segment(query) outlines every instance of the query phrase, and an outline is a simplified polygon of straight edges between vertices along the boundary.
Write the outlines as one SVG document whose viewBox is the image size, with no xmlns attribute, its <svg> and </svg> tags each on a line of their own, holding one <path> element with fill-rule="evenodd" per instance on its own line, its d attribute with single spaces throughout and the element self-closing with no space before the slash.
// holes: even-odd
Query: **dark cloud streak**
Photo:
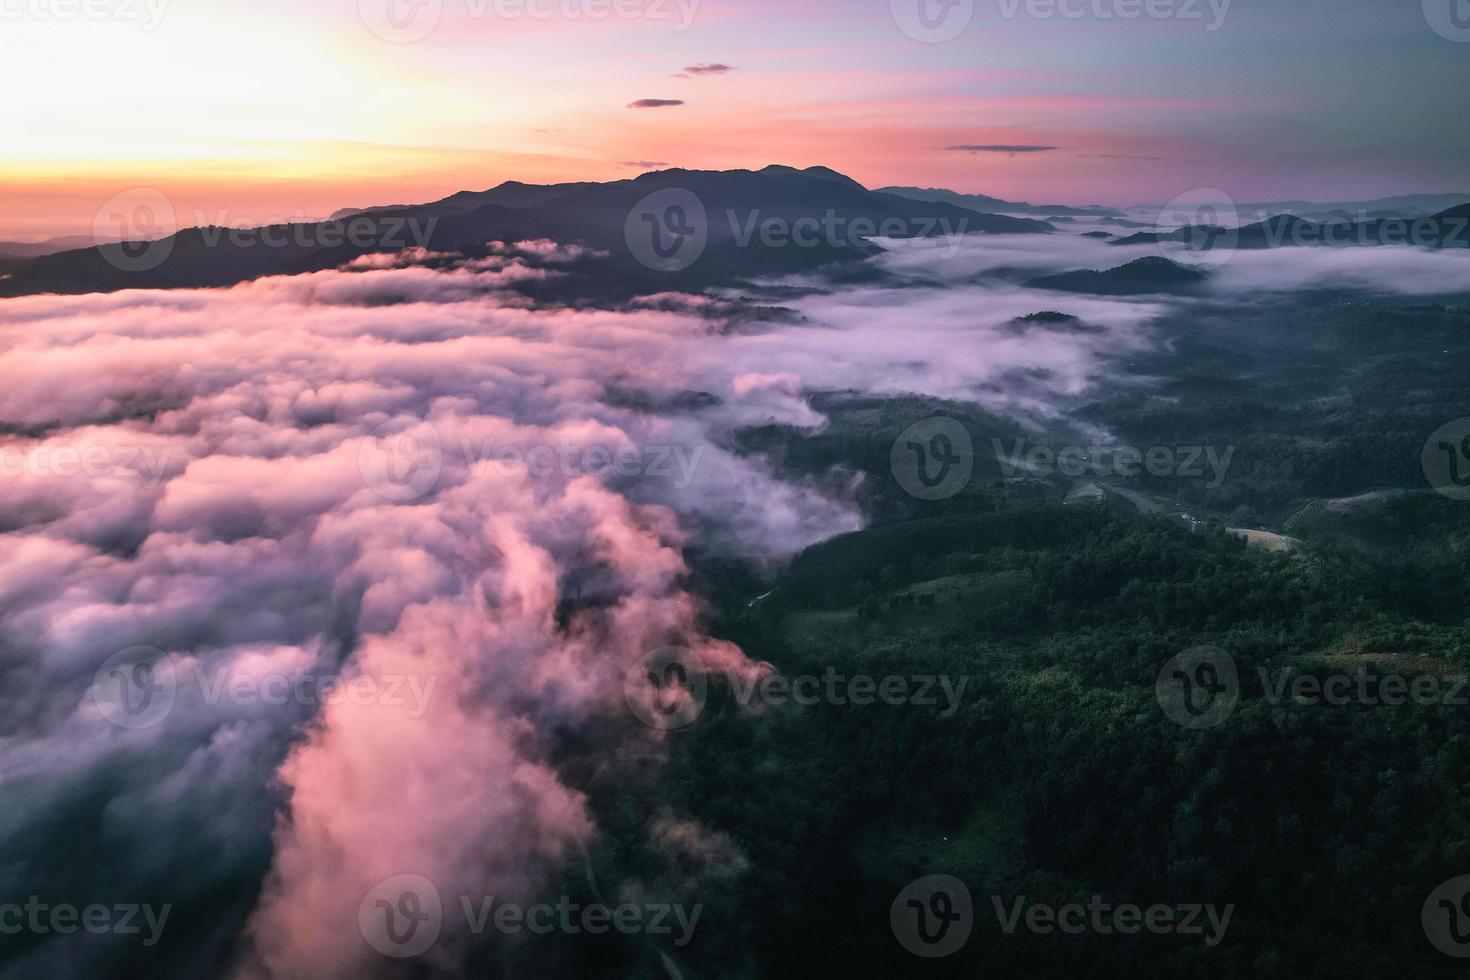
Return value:
<svg viewBox="0 0 1470 980">
<path fill-rule="evenodd" d="M 1025 144 L 1009 145 L 1002 144 L 982 145 L 963 145 L 952 145 L 944 148 L 948 151 L 974 153 L 999 153 L 1006 154 L 1035 153 L 1054 151 L 1060 147 L 1045 145 L 1029 145 Z"/>
<path fill-rule="evenodd" d="M 711 63 L 683 67 L 677 77 L 684 77 L 714 75 L 726 74 L 737 69 L 733 66 L 720 63 Z"/>
</svg>

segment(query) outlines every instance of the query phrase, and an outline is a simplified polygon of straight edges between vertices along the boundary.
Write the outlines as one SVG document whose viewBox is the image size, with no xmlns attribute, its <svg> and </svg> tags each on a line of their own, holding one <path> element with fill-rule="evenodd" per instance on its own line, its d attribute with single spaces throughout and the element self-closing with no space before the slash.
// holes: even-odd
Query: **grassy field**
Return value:
<svg viewBox="0 0 1470 980">
<path fill-rule="evenodd" d="M 1246 539 L 1250 546 L 1272 552 L 1287 553 L 1296 551 L 1302 543 L 1297 539 L 1273 532 L 1261 530 L 1234 528 L 1229 528 L 1230 532 Z"/>
</svg>

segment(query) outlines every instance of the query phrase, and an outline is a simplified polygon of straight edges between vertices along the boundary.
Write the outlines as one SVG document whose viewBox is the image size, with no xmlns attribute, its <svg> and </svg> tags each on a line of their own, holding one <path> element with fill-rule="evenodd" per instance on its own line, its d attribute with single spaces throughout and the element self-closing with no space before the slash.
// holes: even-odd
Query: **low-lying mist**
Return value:
<svg viewBox="0 0 1470 980">
<path fill-rule="evenodd" d="M 684 549 L 695 542 L 768 567 L 862 522 L 852 495 L 796 480 L 730 448 L 741 427 L 769 423 L 822 427 L 808 393 L 836 389 L 972 401 L 1017 416 L 1046 417 L 1111 373 L 1115 358 L 1156 344 L 1148 325 L 1177 300 L 1086 297 L 1025 288 L 1009 272 L 1109 268 L 1150 252 L 1064 235 L 891 244 L 862 282 L 810 278 L 766 285 L 785 314 L 732 320 L 740 295 L 651 297 L 618 309 L 573 308 L 529 299 L 517 287 L 555 280 L 588 256 L 544 242 L 498 249 L 488 260 L 419 253 L 226 289 L 29 298 L 0 302 L 0 794 L 0 882 L 7 894 L 88 901 L 170 901 L 177 929 L 194 939 L 169 956 L 179 973 L 225 963 L 238 977 L 362 977 L 384 967 L 358 930 L 359 903 L 391 875 L 422 874 L 451 894 L 529 895 L 598 834 L 585 800 L 557 765 L 560 751 L 589 732 L 602 766 L 657 764 L 664 735 L 628 714 L 624 672 L 652 649 L 687 646 L 712 670 L 765 670 L 705 631 L 705 609 L 688 588 Z M 1413 263 L 1416 284 L 1450 289 L 1463 259 L 1323 249 L 1299 263 L 1241 253 L 1215 277 L 1216 292 L 1292 289 L 1341 278 L 1386 288 Z M 126 936 L 39 937 L 6 975 L 93 976 L 106 970 Z M 1048 309 L 1072 314 L 1094 330 L 1015 330 L 1014 319 Z M 461 949 L 451 938 L 432 955 L 447 973 Z"/>
</svg>

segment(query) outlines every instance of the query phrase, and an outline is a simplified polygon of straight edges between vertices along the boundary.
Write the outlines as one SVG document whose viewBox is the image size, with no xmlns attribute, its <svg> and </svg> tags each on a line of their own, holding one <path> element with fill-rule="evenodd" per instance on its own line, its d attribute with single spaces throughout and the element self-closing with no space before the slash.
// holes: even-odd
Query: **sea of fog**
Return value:
<svg viewBox="0 0 1470 980">
<path fill-rule="evenodd" d="M 861 526 L 852 493 L 791 479 L 729 448 L 741 427 L 774 422 L 815 429 L 825 424 L 807 396 L 822 389 L 967 400 L 1022 418 L 1046 417 L 1105 377 L 1119 357 L 1154 345 L 1149 326 L 1179 300 L 1073 296 L 1024 288 L 1024 274 L 1111 267 L 1151 253 L 1067 234 L 890 243 L 870 284 L 838 286 L 818 278 L 784 282 L 792 315 L 730 326 L 731 297 L 661 294 L 609 310 L 536 305 L 514 287 L 560 276 L 579 253 L 544 241 L 499 248 L 488 260 L 414 254 L 221 289 L 30 297 L 0 302 L 0 874 L 0 894 L 172 903 L 173 928 L 191 937 L 178 970 L 225 962 L 236 977 L 363 977 L 381 963 L 358 931 L 359 906 L 378 883 L 411 868 L 451 894 L 530 895 L 598 833 L 586 802 L 554 762 L 577 735 L 592 731 L 604 765 L 657 765 L 665 736 L 627 715 L 624 671 L 651 649 L 679 643 L 713 669 L 748 673 L 767 669 L 704 632 L 702 603 L 687 591 L 684 551 L 692 542 L 774 567 L 807 545 Z M 1326 285 L 1424 293 L 1465 289 L 1470 255 L 1386 248 L 1239 253 L 1214 273 L 1213 294 L 1241 298 Z M 4 976 L 98 976 L 127 936 L 82 933 L 39 938 Z M 1102 329 L 1075 332 L 1010 330 L 1012 319 L 1055 308 Z"/>
</svg>

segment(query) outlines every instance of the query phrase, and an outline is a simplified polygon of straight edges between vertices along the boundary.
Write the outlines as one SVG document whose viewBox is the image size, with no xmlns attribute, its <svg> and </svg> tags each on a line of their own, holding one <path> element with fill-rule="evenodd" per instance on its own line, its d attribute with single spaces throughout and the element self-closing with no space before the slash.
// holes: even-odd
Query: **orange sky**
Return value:
<svg viewBox="0 0 1470 980">
<path fill-rule="evenodd" d="M 137 186 L 160 190 L 172 203 L 178 222 L 254 223 L 360 205 L 420 201 L 505 180 L 611 179 L 637 174 L 639 161 L 708 168 L 828 164 L 872 185 L 915 182 L 1047 203 L 1139 203 L 1201 186 L 1222 186 L 1240 199 L 1454 190 L 1464 153 L 1463 100 L 1430 83 L 1464 63 L 1465 49 L 1436 36 L 1419 18 L 1313 21 L 1282 18 L 1281 10 L 1326 11 L 1317 0 L 1282 0 L 1269 15 L 1242 2 L 1215 31 L 1195 22 L 1006 19 L 981 0 L 963 32 L 947 43 L 924 43 L 901 30 L 888 0 L 365 0 L 90 0 L 105 17 L 63 16 L 50 6 L 68 0 L 0 0 L 0 77 L 11 94 L 0 110 L 9 145 L 0 166 L 0 240 L 87 232 L 113 195 Z M 1385 30 L 1412 52 L 1418 100 L 1365 126 L 1363 114 L 1396 97 L 1396 73 L 1375 77 L 1347 64 L 1356 45 L 1382 45 Z M 995 144 L 1055 147 L 1036 153 L 960 152 L 946 147 Z M 711 63 L 734 65 L 729 73 L 675 78 L 681 67 Z M 628 102 L 647 98 L 683 100 L 683 106 L 628 110 Z M 1300 58 L 1273 62 L 1270 47 L 1290 39 Z M 1422 118 L 1437 118 L 1437 136 L 1411 141 Z"/>
</svg>

